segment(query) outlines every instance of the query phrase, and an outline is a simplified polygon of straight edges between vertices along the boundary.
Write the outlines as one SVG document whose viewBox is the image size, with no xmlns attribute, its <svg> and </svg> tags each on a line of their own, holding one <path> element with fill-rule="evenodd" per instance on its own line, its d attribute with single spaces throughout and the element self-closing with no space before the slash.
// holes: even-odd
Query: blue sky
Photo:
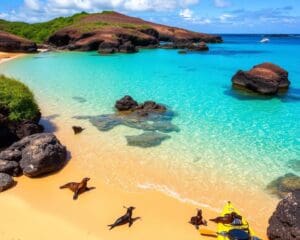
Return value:
<svg viewBox="0 0 300 240">
<path fill-rule="evenodd" d="M 48 20 L 58 16 L 67 16 L 80 11 L 97 12 L 104 10 L 115 10 L 129 15 L 143 18 L 148 20 L 165 24 L 187 28 L 198 31 L 214 33 L 300 33 L 300 0 L 0 0 L 0 18 L 15 21 L 38 22 Z"/>
</svg>

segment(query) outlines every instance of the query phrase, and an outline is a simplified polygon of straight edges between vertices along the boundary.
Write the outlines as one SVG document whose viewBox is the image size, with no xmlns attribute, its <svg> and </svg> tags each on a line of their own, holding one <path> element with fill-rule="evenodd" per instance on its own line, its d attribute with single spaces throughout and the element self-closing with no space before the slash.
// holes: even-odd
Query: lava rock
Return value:
<svg viewBox="0 0 300 240">
<path fill-rule="evenodd" d="M 66 149 L 53 134 L 47 133 L 39 133 L 26 137 L 10 146 L 10 147 L 0 154 L 2 158 L 0 159 L 9 160 L 4 158 L 7 156 L 12 158 L 10 159 L 16 159 L 17 155 L 19 158 L 19 152 L 21 152 L 21 160 L 17 159 L 22 170 L 23 174 L 29 177 L 36 177 L 41 176 L 48 173 L 55 172 L 59 170 L 65 165 L 66 161 L 67 154 Z"/>
<path fill-rule="evenodd" d="M 274 64 L 270 63 L 264 63 L 255 66 L 249 71 L 244 71 L 240 70 L 233 76 L 232 81 L 234 87 L 250 90 L 258 93 L 265 94 L 275 94 L 281 89 L 287 89 L 291 83 L 288 79 L 288 72 L 280 67 Z"/>
<path fill-rule="evenodd" d="M 13 34 L 2 31 L 0 31 L 0 51 L 11 52 L 17 52 L 32 53 L 37 51 L 37 47 L 36 43 L 26 39 Z"/>
<path fill-rule="evenodd" d="M 80 133 L 85 129 L 79 126 L 72 126 L 72 128 L 74 132 L 75 136 L 76 135 Z"/>
<path fill-rule="evenodd" d="M 0 160 L 0 173 L 6 173 L 13 176 L 17 176 L 19 175 L 21 171 L 20 170 L 19 164 L 17 162 L 13 161 Z"/>
<path fill-rule="evenodd" d="M 0 192 L 2 192 L 12 187 L 15 183 L 15 182 L 11 176 L 5 173 L 0 173 Z"/>
<path fill-rule="evenodd" d="M 300 240 L 300 189 L 288 194 L 282 201 L 280 201 L 275 211 L 269 220 L 269 226 L 267 230 L 267 233 L 269 240 Z"/>
<path fill-rule="evenodd" d="M 127 111 L 135 109 L 138 105 L 138 103 L 130 96 L 124 96 L 124 97 L 117 101 L 116 100 L 115 107 L 118 111 Z"/>
</svg>

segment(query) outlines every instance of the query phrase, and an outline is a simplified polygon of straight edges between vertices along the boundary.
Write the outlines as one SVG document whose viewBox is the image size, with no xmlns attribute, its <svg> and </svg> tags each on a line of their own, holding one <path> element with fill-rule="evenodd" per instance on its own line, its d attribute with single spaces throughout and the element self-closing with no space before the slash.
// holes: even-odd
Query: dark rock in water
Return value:
<svg viewBox="0 0 300 240">
<path fill-rule="evenodd" d="M 115 107 L 118 111 L 127 111 L 135 109 L 138 105 L 138 103 L 130 96 L 124 96 L 124 97 L 117 101 L 116 100 Z"/>
<path fill-rule="evenodd" d="M 268 184 L 267 189 L 271 194 L 274 194 L 280 197 L 281 198 L 285 197 L 288 193 L 296 190 L 300 190 L 300 177 L 294 174 L 290 173 L 289 173 L 285 175 L 281 177 L 280 177 Z"/>
<path fill-rule="evenodd" d="M 192 51 L 208 51 L 209 49 L 206 43 L 202 41 L 203 42 L 198 43 L 200 44 L 196 44 L 194 43 L 189 45 L 187 48 Z"/>
<path fill-rule="evenodd" d="M 73 99 L 80 103 L 84 103 L 88 101 L 85 99 L 85 98 L 77 96 L 75 96 L 71 98 L 73 98 Z"/>
<path fill-rule="evenodd" d="M 168 135 L 156 132 L 146 132 L 136 136 L 126 136 L 127 142 L 129 146 L 136 146 L 144 148 L 152 147 L 160 145 L 162 141 L 163 141 L 170 138 L 170 136 Z"/>
<path fill-rule="evenodd" d="M 162 113 L 166 112 L 167 108 L 164 106 L 153 101 L 146 101 L 142 104 L 140 104 L 132 111 L 135 111 L 138 115 L 143 116 L 147 116 L 152 113 Z"/>
<path fill-rule="evenodd" d="M 281 89 L 287 89 L 291 83 L 288 79 L 288 72 L 280 67 L 274 64 L 270 63 L 264 63 L 255 66 L 249 71 L 244 71 L 240 70 L 233 76 L 232 80 L 233 86 L 240 88 L 249 90 L 263 94 L 275 94 Z"/>
<path fill-rule="evenodd" d="M 72 126 L 72 128 L 74 132 L 75 135 L 80 133 L 85 129 L 79 126 Z"/>
<path fill-rule="evenodd" d="M 5 173 L 0 173 L 0 192 L 4 191 L 12 187 L 15 183 L 12 177 L 9 175 Z"/>
<path fill-rule="evenodd" d="M 118 46 L 119 48 L 119 42 L 117 41 L 106 41 L 102 42 L 99 46 L 98 52 L 101 54 L 111 54 L 115 53 L 119 51 Z"/>
<path fill-rule="evenodd" d="M 289 161 L 288 165 L 292 170 L 296 172 L 300 172 L 300 160 L 294 159 L 290 161 Z"/>
<path fill-rule="evenodd" d="M 21 171 L 20 170 L 19 164 L 17 162 L 13 161 L 0 160 L 0 173 L 6 173 L 13 176 L 17 176 L 19 175 Z"/>
<path fill-rule="evenodd" d="M 187 54 L 187 51 L 185 50 L 179 50 L 178 53 L 181 54 Z"/>
<path fill-rule="evenodd" d="M 281 201 L 279 203 L 275 211 L 272 216 L 269 220 L 269 226 L 267 230 L 267 233 L 269 240 L 300 240 L 300 189 L 291 193 L 290 193 Z"/>
<path fill-rule="evenodd" d="M 37 177 L 42 175 L 60 170 L 64 166 L 66 162 L 66 158 L 67 154 L 66 149 L 53 134 L 47 133 L 39 133 L 41 134 L 36 134 L 26 137 L 10 146 L 10 147 L 0 154 L 1 159 L 6 160 L 10 160 L 4 157 L 7 156 L 18 161 L 22 170 L 24 175 L 31 177 Z M 21 159 L 16 159 L 19 152 L 21 152 Z"/>
</svg>

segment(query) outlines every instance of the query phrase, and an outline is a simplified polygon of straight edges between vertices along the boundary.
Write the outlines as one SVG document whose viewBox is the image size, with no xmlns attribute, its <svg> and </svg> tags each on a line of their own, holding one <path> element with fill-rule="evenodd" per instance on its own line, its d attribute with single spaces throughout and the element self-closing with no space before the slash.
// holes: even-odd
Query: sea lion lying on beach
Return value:
<svg viewBox="0 0 300 240">
<path fill-rule="evenodd" d="M 202 212 L 202 210 L 201 209 L 197 209 L 197 215 L 192 217 L 191 218 L 189 223 L 195 226 L 198 231 L 200 225 L 208 226 L 207 225 L 207 221 L 203 219 Z"/>
<path fill-rule="evenodd" d="M 213 219 L 210 219 L 210 221 L 212 221 L 216 223 L 228 224 L 232 224 L 236 219 L 241 221 L 239 222 L 241 222 L 242 218 L 241 216 L 234 212 L 233 212 L 229 214 L 225 214 L 224 216 L 220 216 Z"/>
<path fill-rule="evenodd" d="M 78 195 L 90 190 L 94 189 L 94 187 L 87 187 L 87 182 L 91 179 L 89 178 L 83 178 L 81 182 L 79 183 L 75 182 L 71 182 L 66 184 L 62 186 L 60 186 L 60 189 L 68 188 L 69 189 L 73 192 L 74 192 L 73 198 L 75 201 L 78 197 Z"/>
<path fill-rule="evenodd" d="M 139 219 L 140 219 L 140 217 L 132 218 L 132 213 L 135 208 L 135 207 L 130 206 L 132 207 L 126 208 L 127 207 L 123 207 L 127 209 L 127 210 L 126 214 L 117 219 L 113 224 L 108 225 L 108 227 L 110 227 L 109 231 L 110 230 L 111 230 L 115 227 L 127 224 L 128 223 L 130 228 L 133 223 L 133 222 Z"/>
</svg>

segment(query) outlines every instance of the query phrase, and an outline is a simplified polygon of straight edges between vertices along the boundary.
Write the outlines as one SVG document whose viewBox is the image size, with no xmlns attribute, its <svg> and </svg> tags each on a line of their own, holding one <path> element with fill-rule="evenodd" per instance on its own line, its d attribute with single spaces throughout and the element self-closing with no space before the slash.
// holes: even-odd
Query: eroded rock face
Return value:
<svg viewBox="0 0 300 240">
<path fill-rule="evenodd" d="M 13 176 L 17 176 L 19 175 L 21 171 L 20 170 L 19 164 L 17 162 L 13 161 L 0 160 L 0 173 L 5 173 Z"/>
<path fill-rule="evenodd" d="M 66 149 L 53 134 L 47 133 L 39 133 L 26 137 L 12 145 L 4 151 L 0 153 L 1 159 L 7 161 L 13 161 L 18 162 L 23 174 L 29 177 L 37 177 L 42 175 L 60 170 L 65 164 L 67 155 Z"/>
<path fill-rule="evenodd" d="M 4 191 L 12 187 L 14 184 L 15 183 L 12 177 L 9 175 L 5 173 L 0 173 L 0 192 Z"/>
<path fill-rule="evenodd" d="M 288 193 L 296 190 L 300 190 L 300 177 L 292 173 L 289 173 L 276 179 L 270 183 L 268 184 L 267 189 L 270 193 L 276 195 L 281 198 L 285 197 Z"/>
<path fill-rule="evenodd" d="M 20 52 L 29 53 L 36 52 L 37 50 L 37 45 L 33 42 L 24 38 L 18 36 L 2 31 L 0 31 L 0 51 L 11 52 Z"/>
<path fill-rule="evenodd" d="M 300 240 L 300 189 L 291 193 L 289 193 L 286 198 L 283 199 L 278 205 L 275 211 L 272 216 L 269 220 L 269 226 L 267 230 L 267 233 L 269 240 Z"/>
<path fill-rule="evenodd" d="M 281 89 L 287 89 L 291 83 L 288 79 L 288 72 L 280 67 L 274 64 L 270 63 L 264 63 L 255 66 L 249 71 L 244 71 L 240 70 L 233 76 L 232 80 L 233 86 L 244 89 L 250 90 L 258 93 L 265 94 L 275 94 Z"/>
</svg>

